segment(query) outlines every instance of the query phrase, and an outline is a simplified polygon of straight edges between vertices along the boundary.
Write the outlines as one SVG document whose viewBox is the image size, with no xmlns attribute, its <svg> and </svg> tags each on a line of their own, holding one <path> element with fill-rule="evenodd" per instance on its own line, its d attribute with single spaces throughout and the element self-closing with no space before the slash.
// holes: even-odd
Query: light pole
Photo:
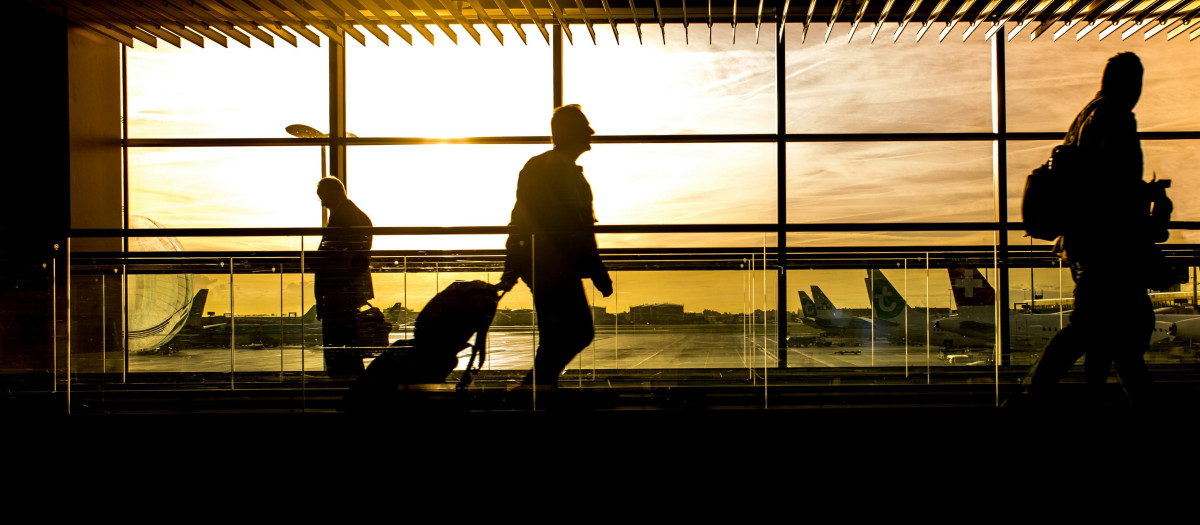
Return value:
<svg viewBox="0 0 1200 525">
<path fill-rule="evenodd" d="M 285 127 L 286 132 L 298 138 L 328 138 L 330 135 L 321 132 L 310 126 L 299 124 L 295 124 Z M 323 142 L 320 147 L 321 155 L 321 179 L 327 175 L 326 147 Z M 322 227 L 326 227 L 328 220 L 328 210 L 322 205 L 321 220 Z M 355 134 L 347 132 L 346 136 L 357 138 Z"/>
</svg>

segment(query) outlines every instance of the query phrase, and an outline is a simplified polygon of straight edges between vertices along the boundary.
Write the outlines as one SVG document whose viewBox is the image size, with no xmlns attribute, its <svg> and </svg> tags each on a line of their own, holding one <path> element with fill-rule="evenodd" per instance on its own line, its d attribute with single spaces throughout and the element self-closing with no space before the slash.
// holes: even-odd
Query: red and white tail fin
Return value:
<svg viewBox="0 0 1200 525">
<path fill-rule="evenodd" d="M 995 303 L 995 291 L 980 271 L 974 268 L 949 268 L 948 271 L 955 301 L 959 308 L 977 306 L 986 306 L 993 307 Z"/>
</svg>

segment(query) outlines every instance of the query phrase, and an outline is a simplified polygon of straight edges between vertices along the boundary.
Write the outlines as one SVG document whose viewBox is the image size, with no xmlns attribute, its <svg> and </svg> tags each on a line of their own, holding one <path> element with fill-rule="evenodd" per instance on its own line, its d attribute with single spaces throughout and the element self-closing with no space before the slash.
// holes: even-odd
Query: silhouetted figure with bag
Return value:
<svg viewBox="0 0 1200 525">
<path fill-rule="evenodd" d="M 513 229 L 506 243 L 507 252 L 505 270 L 498 287 L 510 291 L 520 277 L 532 289 L 540 339 L 532 371 L 526 376 L 523 386 L 557 386 L 558 377 L 574 357 L 590 344 L 594 335 L 592 312 L 581 280 L 588 277 L 606 298 L 612 294 L 612 282 L 598 252 L 594 231 L 595 220 L 591 188 L 576 161 L 581 154 L 589 150 L 593 131 L 578 104 L 556 108 L 551 121 L 553 149 L 530 159 L 520 173 L 510 225 Z"/>
<path fill-rule="evenodd" d="M 1062 394 L 1056 385 L 1078 358 L 1086 354 L 1085 370 L 1090 398 L 1098 400 L 1114 364 L 1127 395 L 1134 402 L 1145 401 L 1151 383 L 1143 357 L 1155 326 L 1155 317 L 1147 290 L 1154 285 L 1156 256 L 1162 257 L 1154 243 L 1166 241 L 1170 204 L 1161 184 L 1143 182 L 1143 159 L 1133 109 L 1141 94 L 1143 70 L 1140 60 L 1133 53 L 1121 53 L 1109 59 L 1105 68 L 1099 93 L 1078 113 L 1063 143 L 1073 147 L 1069 203 L 1071 217 L 1055 244 L 1055 251 L 1068 262 L 1075 287 L 1070 323 L 1048 345 L 1025 381 L 1031 398 L 1039 402 L 1053 401 Z M 1053 162 L 1060 162 L 1057 151 Z"/>
<path fill-rule="evenodd" d="M 322 238 L 313 267 L 314 275 L 314 290 L 317 316 L 322 322 L 325 369 L 331 375 L 356 375 L 363 371 L 362 357 L 355 352 L 349 352 L 339 348 L 358 346 L 356 319 L 359 308 L 374 297 L 369 262 L 369 251 L 372 245 L 372 234 L 344 230 L 327 232 Z M 329 209 L 328 228 L 373 226 L 370 220 L 347 196 L 345 188 L 337 178 L 325 177 L 318 182 L 317 193 L 323 206 Z"/>
</svg>

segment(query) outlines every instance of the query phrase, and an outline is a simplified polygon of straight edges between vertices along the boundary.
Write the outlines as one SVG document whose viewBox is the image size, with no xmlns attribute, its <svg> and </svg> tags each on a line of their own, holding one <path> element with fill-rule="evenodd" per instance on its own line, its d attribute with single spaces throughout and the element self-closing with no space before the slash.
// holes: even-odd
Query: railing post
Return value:
<svg viewBox="0 0 1200 525">
<path fill-rule="evenodd" d="M 1005 37 L 1001 32 L 994 35 L 992 39 L 992 81 L 994 149 L 993 153 L 994 211 L 997 228 L 995 236 L 994 266 L 996 274 L 996 314 L 995 323 L 996 329 L 995 348 L 993 354 L 996 375 L 997 401 L 999 401 L 999 368 L 1009 348 L 1010 339 L 1009 328 L 1009 268 L 1008 251 L 1007 152 L 1006 89 L 1005 68 Z"/>
<path fill-rule="evenodd" d="M 784 50 L 785 38 L 781 31 L 780 38 L 776 39 L 776 91 L 777 113 L 777 227 L 778 258 L 777 307 L 777 340 L 778 368 L 787 368 L 788 299 L 787 276 L 788 261 L 787 242 L 787 219 L 786 124 L 785 54 Z M 781 15 L 777 19 L 779 24 L 782 20 Z"/>
</svg>

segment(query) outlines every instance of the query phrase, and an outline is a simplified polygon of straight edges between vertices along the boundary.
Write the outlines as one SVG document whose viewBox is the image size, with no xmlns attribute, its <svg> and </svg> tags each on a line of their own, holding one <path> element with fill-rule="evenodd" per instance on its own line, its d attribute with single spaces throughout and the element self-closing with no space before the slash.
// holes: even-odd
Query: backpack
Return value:
<svg viewBox="0 0 1200 525">
<path fill-rule="evenodd" d="M 380 407 L 389 405 L 394 399 L 399 385 L 443 382 L 457 365 L 459 352 L 468 347 L 472 347 L 471 356 L 457 386 L 458 391 L 464 389 L 471 382 L 472 374 L 481 368 L 486 358 L 486 337 L 497 308 L 499 300 L 503 295 L 496 286 L 482 281 L 455 281 L 427 303 L 415 321 L 414 335 L 411 340 L 398 340 L 372 361 L 347 394 L 347 408 L 364 409 L 376 405 Z M 475 345 L 468 343 L 474 335 Z"/>
<path fill-rule="evenodd" d="M 1027 236 L 1042 240 L 1053 241 L 1067 230 L 1077 216 L 1076 209 L 1077 204 L 1076 185 L 1082 170 L 1081 165 L 1083 161 L 1079 146 L 1073 145 L 1061 145 L 1055 147 L 1049 160 L 1027 176 L 1021 202 L 1021 212 Z"/>
</svg>

